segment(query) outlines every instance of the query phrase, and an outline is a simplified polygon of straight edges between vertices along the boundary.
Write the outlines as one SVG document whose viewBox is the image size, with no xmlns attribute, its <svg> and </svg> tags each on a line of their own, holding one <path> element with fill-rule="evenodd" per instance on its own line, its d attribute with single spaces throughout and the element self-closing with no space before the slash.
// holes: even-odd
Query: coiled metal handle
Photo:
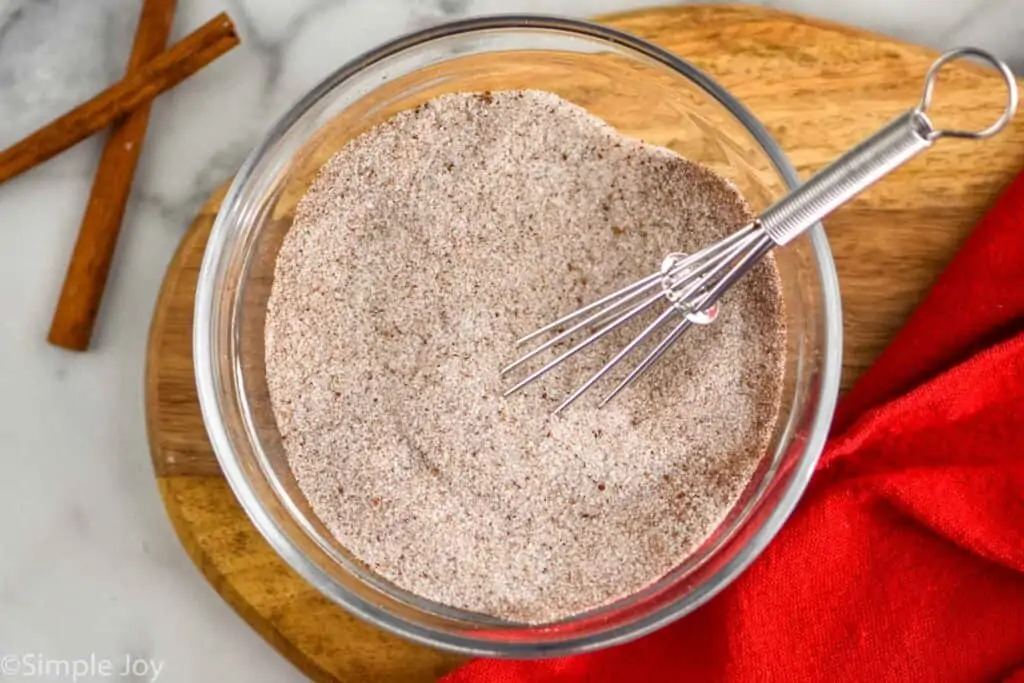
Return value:
<svg viewBox="0 0 1024 683">
<path fill-rule="evenodd" d="M 1017 84 L 1011 71 L 1006 65 L 988 52 L 975 48 L 959 48 L 945 53 L 933 64 L 926 77 L 922 98 L 915 107 L 899 116 L 814 176 L 797 189 L 765 210 L 758 220 L 765 233 L 778 245 L 784 245 L 874 183 L 943 137 L 982 139 L 990 137 L 1002 130 L 1014 116 L 1018 105 Z M 1002 75 L 1008 90 L 1007 105 L 998 120 L 986 129 L 979 131 L 949 130 L 935 129 L 927 115 L 938 73 L 945 64 L 965 56 L 975 56 L 995 66 Z"/>
</svg>

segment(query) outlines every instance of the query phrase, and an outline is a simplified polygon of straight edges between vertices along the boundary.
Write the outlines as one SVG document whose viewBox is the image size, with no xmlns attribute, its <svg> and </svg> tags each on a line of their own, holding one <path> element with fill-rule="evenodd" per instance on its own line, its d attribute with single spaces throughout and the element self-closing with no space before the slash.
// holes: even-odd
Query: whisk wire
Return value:
<svg viewBox="0 0 1024 683">
<path fill-rule="evenodd" d="M 612 293 L 544 326 L 517 340 L 516 345 L 517 347 L 546 333 L 559 328 L 571 321 L 593 310 L 627 295 L 639 289 L 648 289 L 647 285 L 657 284 L 660 274 L 654 273 L 617 291 Z"/>
<path fill-rule="evenodd" d="M 635 338 L 618 352 L 615 356 L 570 395 L 553 411 L 554 416 L 559 414 L 573 403 L 605 375 L 627 355 L 646 340 L 663 322 L 677 311 L 670 307 L 664 311 Z"/>
<path fill-rule="evenodd" d="M 731 280 L 746 261 L 752 249 L 760 255 L 760 246 L 771 241 L 756 223 L 744 227 L 720 241 L 691 254 L 673 254 L 667 257 L 660 270 L 576 310 L 522 338 L 520 344 L 551 332 L 558 332 L 500 371 L 505 375 L 560 343 L 570 340 L 581 331 L 601 325 L 598 329 L 504 392 L 507 397 L 535 381 L 571 357 L 610 334 L 660 302 L 669 304 L 648 326 L 560 404 L 554 413 L 563 411 L 606 375 L 628 355 L 650 339 L 673 315 L 683 315 L 684 319 L 677 324 L 616 387 L 602 405 L 644 373 L 697 319 L 696 315 L 714 305 L 721 291 L 714 286 L 720 278 Z M 713 319 L 713 312 L 705 318 Z"/>
<path fill-rule="evenodd" d="M 708 285 L 720 272 L 726 268 L 742 253 L 764 237 L 763 233 L 751 232 L 744 235 L 742 240 L 737 240 L 721 253 L 710 256 L 702 263 L 701 267 L 684 271 L 681 277 L 670 278 L 670 284 L 668 288 L 671 292 L 670 301 L 677 302 L 693 311 L 701 311 L 705 306 L 715 303 L 706 301 L 694 302 L 689 305 L 685 304 L 693 295 L 708 290 Z M 693 284 L 680 292 L 681 286 L 692 282 Z"/>
<path fill-rule="evenodd" d="M 563 331 L 526 354 L 511 364 L 502 369 L 501 375 L 505 375 L 547 349 L 570 337 L 583 328 L 590 327 L 608 317 L 610 313 L 621 308 L 630 301 L 658 286 L 661 283 L 654 279 L 650 283 L 639 289 L 627 294 L 619 300 L 611 303 L 606 307 L 594 313 L 582 321 Z M 653 297 L 655 301 L 661 296 L 660 292 Z M 535 334 L 530 337 L 535 338 Z"/>
<path fill-rule="evenodd" d="M 673 343 L 678 340 L 693 323 L 688 319 L 684 318 L 632 371 L 624 378 L 616 386 L 600 403 L 598 407 L 603 407 L 629 386 L 650 368 Z"/>
<path fill-rule="evenodd" d="M 754 262 L 760 259 L 772 246 L 771 240 L 765 234 L 756 241 L 752 251 L 745 255 L 743 259 L 734 265 L 732 269 L 695 304 L 697 310 L 704 310 L 716 304 L 718 299 L 747 269 Z M 603 407 L 618 395 L 623 390 L 632 384 L 656 363 L 669 347 L 673 345 L 694 322 L 686 316 L 622 381 L 600 402 L 599 407 Z"/>
<path fill-rule="evenodd" d="M 567 350 L 544 366 L 521 381 L 505 392 L 506 397 L 518 391 L 539 378 L 561 363 L 607 335 L 635 316 L 652 306 L 663 298 L 663 294 L 659 292 L 623 314 L 591 335 L 583 341 Z"/>
<path fill-rule="evenodd" d="M 720 241 L 697 252 L 678 259 L 673 263 L 669 272 L 656 272 L 578 309 L 544 326 L 517 340 L 516 346 L 520 346 L 547 333 L 558 329 L 586 314 L 591 314 L 584 323 L 578 323 L 503 369 L 500 374 L 504 375 L 544 350 L 569 337 L 573 333 L 592 325 L 641 294 L 663 283 L 666 277 L 672 278 L 676 285 L 683 284 L 683 281 L 676 282 L 677 278 L 702 259 L 708 258 L 728 249 L 744 239 L 756 230 L 756 226 L 751 224 Z M 590 312 L 600 308 L 596 314 Z"/>
</svg>

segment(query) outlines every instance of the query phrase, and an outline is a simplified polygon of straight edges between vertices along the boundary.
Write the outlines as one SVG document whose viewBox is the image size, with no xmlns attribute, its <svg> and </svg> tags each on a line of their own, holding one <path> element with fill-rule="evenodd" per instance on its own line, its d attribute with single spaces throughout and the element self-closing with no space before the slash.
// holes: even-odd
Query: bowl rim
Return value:
<svg viewBox="0 0 1024 683">
<path fill-rule="evenodd" d="M 748 542 L 703 585 L 685 606 L 676 600 L 633 622 L 601 633 L 546 643 L 523 641 L 501 643 L 427 627 L 399 618 L 341 587 L 302 552 L 268 514 L 250 485 L 233 448 L 219 400 L 221 379 L 212 350 L 216 344 L 216 299 L 227 239 L 231 233 L 240 198 L 257 164 L 294 124 L 326 94 L 369 66 L 423 43 L 465 34 L 526 29 L 570 34 L 630 49 L 689 79 L 730 112 L 755 139 L 790 192 L 801 184 L 794 167 L 763 125 L 737 98 L 689 61 L 629 33 L 589 21 L 547 14 L 493 14 L 448 22 L 397 37 L 355 57 L 335 70 L 288 109 L 247 156 L 231 183 L 210 232 L 197 282 L 193 324 L 194 369 L 201 413 L 213 450 L 230 488 L 252 522 L 275 551 L 302 578 L 349 613 L 401 637 L 428 646 L 465 655 L 493 657 L 537 658 L 583 653 L 629 642 L 663 627 L 700 607 L 733 582 L 772 541 L 801 499 L 824 448 L 838 397 L 842 354 L 842 316 L 838 280 L 831 251 L 820 222 L 807 231 L 814 254 L 822 291 L 824 329 L 821 386 L 803 454 L 778 502 Z"/>
</svg>

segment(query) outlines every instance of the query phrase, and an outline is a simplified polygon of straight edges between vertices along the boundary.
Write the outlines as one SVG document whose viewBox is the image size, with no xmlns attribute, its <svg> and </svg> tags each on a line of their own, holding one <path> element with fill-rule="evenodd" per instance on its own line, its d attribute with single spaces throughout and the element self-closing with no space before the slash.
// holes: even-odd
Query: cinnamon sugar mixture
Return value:
<svg viewBox="0 0 1024 683">
<path fill-rule="evenodd" d="M 266 324 L 266 369 L 272 403 L 291 469 L 315 513 L 343 546 L 395 585 L 435 602 L 531 624 L 567 617 L 643 589 L 685 559 L 709 536 L 734 504 L 766 450 L 779 407 L 784 350 L 780 288 L 774 263 L 766 259 L 726 295 L 716 323 L 691 329 L 642 380 L 599 411 L 595 403 L 616 381 L 604 381 L 557 419 L 548 416 L 561 400 L 640 330 L 637 326 L 578 356 L 516 396 L 501 397 L 513 380 L 499 377 L 499 369 L 520 355 L 514 340 L 566 312 L 655 270 L 667 252 L 694 250 L 728 234 L 750 218 L 744 201 L 728 182 L 666 150 L 627 139 L 582 109 L 547 92 L 511 92 L 447 95 L 399 115 L 350 142 L 324 166 L 301 203 L 278 257 Z"/>
</svg>

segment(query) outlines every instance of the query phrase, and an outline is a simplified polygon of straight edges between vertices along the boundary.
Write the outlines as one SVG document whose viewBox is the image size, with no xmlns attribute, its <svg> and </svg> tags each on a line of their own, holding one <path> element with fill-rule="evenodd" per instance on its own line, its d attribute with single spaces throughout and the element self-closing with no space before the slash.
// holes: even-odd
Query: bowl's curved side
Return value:
<svg viewBox="0 0 1024 683">
<path fill-rule="evenodd" d="M 821 383 L 805 449 L 777 506 L 766 517 L 752 540 L 683 605 L 669 604 L 634 623 L 602 632 L 598 637 L 577 638 L 545 643 L 500 642 L 410 623 L 344 589 L 307 557 L 268 511 L 254 489 L 247 467 L 239 461 L 230 424 L 244 422 L 244 415 L 228 415 L 238 406 L 224 406 L 224 397 L 238 395 L 237 370 L 232 363 L 231 316 L 239 294 L 237 282 L 231 283 L 232 268 L 238 268 L 231 246 L 251 216 L 265 182 L 253 180 L 279 169 L 266 165 L 276 146 L 303 115 L 331 92 L 371 65 L 426 43 L 469 33 L 523 30 L 557 32 L 586 37 L 628 50 L 684 75 L 729 111 L 751 134 L 791 189 L 799 183 L 794 169 L 762 124 L 738 101 L 695 66 L 669 52 L 620 31 L 581 21 L 532 15 L 513 15 L 460 21 L 428 29 L 399 38 L 344 65 L 299 101 L 276 125 L 248 157 L 231 186 L 215 222 L 199 274 L 195 304 L 193 345 L 196 379 L 203 418 L 216 455 L 233 492 L 256 527 L 280 555 L 294 569 L 319 590 L 356 615 L 400 635 L 431 646 L 467 654 L 524 658 L 547 656 L 597 649 L 629 641 L 673 621 L 704 603 L 730 583 L 759 555 L 786 521 L 806 487 L 824 445 L 839 389 L 841 352 L 841 317 L 838 284 L 831 253 L 820 225 L 809 231 L 822 291 L 825 350 L 821 368 Z"/>
</svg>

